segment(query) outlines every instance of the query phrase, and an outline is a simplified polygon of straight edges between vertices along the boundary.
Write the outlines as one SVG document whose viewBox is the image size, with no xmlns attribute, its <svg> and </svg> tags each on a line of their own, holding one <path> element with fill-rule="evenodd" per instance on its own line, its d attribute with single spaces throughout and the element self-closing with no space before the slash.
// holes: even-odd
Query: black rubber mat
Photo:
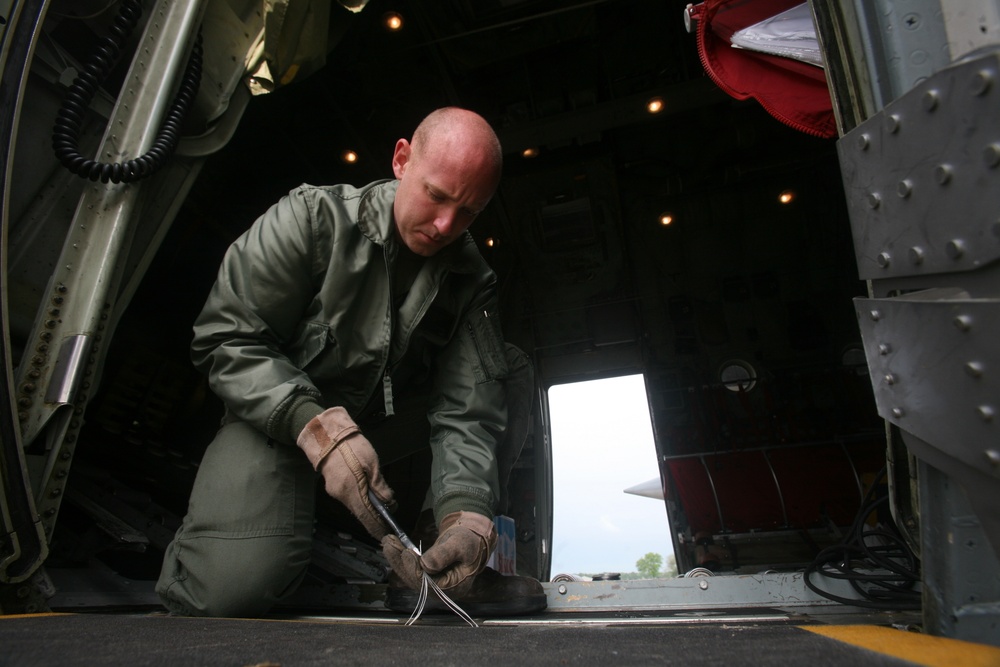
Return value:
<svg viewBox="0 0 1000 667">
<path fill-rule="evenodd" d="M 419 625 L 341 620 L 262 620 L 196 619 L 156 615 L 60 614 L 0 617 L 0 664 L 7 666 L 130 665 L 299 667 L 313 665 L 392 665 L 433 666 L 572 665 L 602 667 L 609 665 L 676 665 L 684 667 L 730 665 L 836 667 L 848 666 L 895 667 L 915 664 L 813 634 L 792 625 L 715 624 L 701 625 L 586 624 L 530 624 L 469 627 L 458 625 Z"/>
</svg>

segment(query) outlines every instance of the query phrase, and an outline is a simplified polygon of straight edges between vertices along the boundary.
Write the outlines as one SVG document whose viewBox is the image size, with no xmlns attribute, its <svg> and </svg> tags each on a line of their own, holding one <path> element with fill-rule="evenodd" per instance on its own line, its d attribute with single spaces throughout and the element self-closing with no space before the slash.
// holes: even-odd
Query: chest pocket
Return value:
<svg viewBox="0 0 1000 667">
<path fill-rule="evenodd" d="M 304 370 L 313 362 L 321 363 L 329 354 L 321 356 L 325 349 L 336 347 L 336 341 L 329 326 L 316 322 L 306 322 L 298 336 L 292 341 L 287 351 L 289 358 L 297 368 Z"/>
<path fill-rule="evenodd" d="M 477 383 L 484 383 L 504 378 L 509 374 L 502 334 L 497 313 L 483 310 L 475 313 L 466 320 L 461 333 L 463 344 L 468 346 L 473 365 L 473 370 Z"/>
</svg>

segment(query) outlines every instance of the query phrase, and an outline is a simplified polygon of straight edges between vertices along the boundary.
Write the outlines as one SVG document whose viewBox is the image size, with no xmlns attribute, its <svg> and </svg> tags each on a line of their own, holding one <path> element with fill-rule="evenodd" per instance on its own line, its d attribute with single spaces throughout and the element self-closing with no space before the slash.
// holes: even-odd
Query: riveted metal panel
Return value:
<svg viewBox="0 0 1000 667">
<path fill-rule="evenodd" d="M 879 414 L 887 420 L 949 455 L 987 474 L 1000 478 L 1000 360 L 996 352 L 997 333 L 1000 329 L 1000 299 L 968 299 L 958 290 L 928 290 L 903 297 L 888 299 L 856 299 L 855 303 Z"/>
<path fill-rule="evenodd" d="M 935 74 L 845 135 L 838 144 L 860 278 L 869 280 L 973 270 L 1000 259 L 1000 52 L 995 51 L 953 66 Z"/>
</svg>

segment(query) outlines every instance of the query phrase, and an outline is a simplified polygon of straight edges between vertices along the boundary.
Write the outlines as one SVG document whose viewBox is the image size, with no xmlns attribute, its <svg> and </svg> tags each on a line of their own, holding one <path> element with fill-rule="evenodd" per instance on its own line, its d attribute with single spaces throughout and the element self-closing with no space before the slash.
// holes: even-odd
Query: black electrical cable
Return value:
<svg viewBox="0 0 1000 667">
<path fill-rule="evenodd" d="M 121 163 L 105 163 L 86 158 L 80 154 L 78 146 L 81 129 L 89 104 L 117 61 L 123 44 L 135 28 L 143 10 L 139 0 L 124 0 L 118 14 L 110 29 L 110 34 L 102 38 L 97 49 L 86 66 L 73 82 L 66 94 L 54 125 L 52 139 L 55 155 L 66 168 L 77 175 L 96 181 L 119 183 L 137 181 L 154 173 L 164 166 L 175 150 L 180 138 L 181 123 L 196 95 L 200 82 L 202 70 L 202 38 L 200 32 L 192 50 L 181 84 L 152 147 L 143 155 Z"/>
<path fill-rule="evenodd" d="M 888 494 L 873 498 L 879 484 L 873 483 L 863 501 L 861 508 L 842 543 L 823 549 L 805 570 L 804 581 L 811 590 L 822 596 L 843 604 L 881 610 L 915 610 L 921 608 L 921 593 L 915 589 L 920 579 L 918 559 L 891 522 L 882 528 L 866 529 L 866 518 L 889 501 Z M 846 580 L 862 598 L 856 599 L 839 596 L 820 588 L 809 579 L 815 573 L 829 578 Z M 884 468 L 875 479 L 880 480 L 885 474 Z"/>
</svg>

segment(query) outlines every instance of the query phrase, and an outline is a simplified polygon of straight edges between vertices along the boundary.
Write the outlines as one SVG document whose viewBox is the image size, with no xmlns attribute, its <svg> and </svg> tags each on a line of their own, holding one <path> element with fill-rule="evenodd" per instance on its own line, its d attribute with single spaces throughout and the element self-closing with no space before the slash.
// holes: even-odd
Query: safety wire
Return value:
<svg viewBox="0 0 1000 667">
<path fill-rule="evenodd" d="M 918 560 L 890 519 L 887 523 L 875 528 L 866 528 L 866 518 L 890 502 L 887 494 L 874 498 L 874 493 L 885 472 L 884 467 L 867 492 L 861 508 L 843 542 L 822 550 L 805 571 L 804 581 L 811 590 L 829 599 L 848 605 L 883 610 L 915 610 L 921 607 L 921 593 L 915 588 L 920 579 Z M 862 599 L 847 598 L 822 590 L 809 579 L 814 572 L 832 579 L 847 580 Z"/>
<path fill-rule="evenodd" d="M 422 580 L 417 602 L 411 615 L 404 625 L 410 626 L 418 620 L 424 611 L 429 595 L 429 589 L 450 609 L 472 627 L 478 627 L 476 621 L 457 603 L 447 595 L 425 570 L 422 574 Z M 422 555 L 421 550 L 397 524 L 382 501 L 369 488 L 368 495 L 369 499 L 380 515 L 399 538 L 404 547 L 416 554 L 418 558 Z"/>
</svg>

